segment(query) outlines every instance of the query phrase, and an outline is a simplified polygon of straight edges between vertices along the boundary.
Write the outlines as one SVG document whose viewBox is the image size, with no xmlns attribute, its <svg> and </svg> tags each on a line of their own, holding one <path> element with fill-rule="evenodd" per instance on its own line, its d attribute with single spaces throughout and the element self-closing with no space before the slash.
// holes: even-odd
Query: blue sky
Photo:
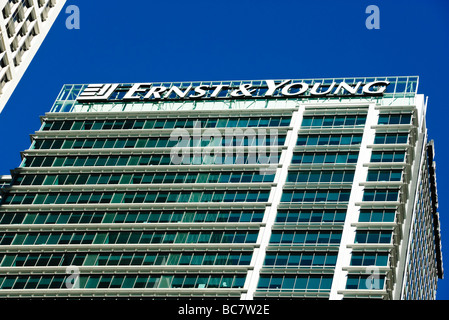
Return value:
<svg viewBox="0 0 449 320">
<path fill-rule="evenodd" d="M 40 128 L 40 116 L 49 110 L 64 83 L 94 83 L 208 80 L 285 79 L 335 77 L 420 75 L 419 92 L 429 97 L 427 120 L 429 139 L 435 139 L 440 218 L 442 226 L 443 258 L 449 257 L 449 217 L 447 213 L 449 186 L 449 167 L 444 164 L 449 158 L 449 151 L 444 142 L 447 137 L 448 106 L 449 72 L 449 0 L 406 0 L 384 1 L 345 0 L 341 1 L 321 0 L 317 1 L 285 0 L 169 1 L 137 0 L 128 6 L 117 0 L 68 0 L 66 5 L 77 5 L 80 10 L 80 30 L 68 30 L 65 23 L 69 15 L 63 10 L 5 108 L 0 115 L 1 154 L 0 161 L 0 174 L 9 174 L 9 170 L 20 165 L 20 153 L 31 145 L 29 135 Z M 368 30 L 365 25 L 367 5 L 378 5 L 380 12 L 380 30 Z M 438 299 L 449 299 L 449 282 L 445 280 L 439 282 Z"/>
</svg>

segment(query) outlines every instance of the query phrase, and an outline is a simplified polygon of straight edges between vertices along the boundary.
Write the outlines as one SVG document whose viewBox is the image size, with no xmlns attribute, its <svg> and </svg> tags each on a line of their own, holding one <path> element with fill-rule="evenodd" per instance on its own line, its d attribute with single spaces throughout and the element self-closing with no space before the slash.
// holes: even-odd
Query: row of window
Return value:
<svg viewBox="0 0 449 320">
<path fill-rule="evenodd" d="M 20 175 L 16 177 L 14 185 L 85 185 L 108 184 L 145 184 L 198 183 L 249 183 L 274 182 L 274 174 L 264 174 L 257 171 L 255 172 L 180 172 L 159 173 L 155 172 L 145 173 L 119 174 L 106 173 L 100 174 L 62 174 L 46 175 L 38 174 Z"/>
<path fill-rule="evenodd" d="M 289 171 L 286 182 L 299 183 L 352 183 L 354 176 L 354 170 L 318 170 L 310 170 L 306 171 Z"/>
<path fill-rule="evenodd" d="M 260 290 L 285 290 L 292 291 L 298 290 L 302 291 L 306 290 L 315 291 L 319 291 L 323 290 L 329 291 L 331 288 L 333 277 L 333 275 L 316 275 L 312 274 L 308 275 L 269 275 L 261 274 L 257 288 Z"/>
<path fill-rule="evenodd" d="M 374 141 L 374 144 L 407 144 L 408 140 L 408 133 L 376 133 Z"/>
<path fill-rule="evenodd" d="M 192 147 L 249 146 L 276 146 L 285 144 L 285 135 L 277 135 L 257 136 L 255 135 L 251 137 L 243 136 L 217 137 L 197 139 L 189 138 L 178 140 L 178 137 L 162 137 L 140 138 L 89 138 L 67 139 L 36 139 L 33 146 L 34 149 L 91 149 L 114 148 L 161 148 L 184 147 Z"/>
<path fill-rule="evenodd" d="M 346 210 L 332 209 L 315 209 L 311 210 L 303 209 L 291 209 L 287 210 L 283 209 L 278 209 L 276 217 L 276 223 L 334 223 L 340 223 L 345 221 L 346 214 Z"/>
<path fill-rule="evenodd" d="M 267 252 L 264 263 L 264 266 L 269 267 L 296 267 L 325 266 L 327 267 L 336 265 L 336 263 L 338 252 Z"/>
<path fill-rule="evenodd" d="M 0 224 L 70 224 L 111 223 L 163 223 L 194 222 L 198 223 L 205 222 L 262 222 L 265 210 L 254 210 L 250 209 L 238 210 L 227 210 L 221 209 L 219 210 L 162 210 L 103 212 L 105 211 L 85 212 L 36 212 L 0 213 Z"/>
<path fill-rule="evenodd" d="M 7 254 L 0 255 L 0 267 L 22 267 L 69 266 L 141 266 L 164 265 L 249 265 L 251 260 L 252 252 L 237 253 L 221 252 L 173 252 L 121 253 L 108 253 L 102 252 L 100 253 L 51 253 Z"/>
<path fill-rule="evenodd" d="M 359 222 L 394 222 L 396 213 L 395 210 L 389 209 L 361 209 L 360 211 L 359 218 Z"/>
<path fill-rule="evenodd" d="M 95 275 L 84 275 L 80 274 L 76 286 L 83 289 L 132 288 L 242 288 L 245 280 L 245 275 L 241 275 L 199 274 L 201 275 L 189 274 L 161 275 L 155 274 L 141 274 L 137 275 L 133 274 Z M 67 275 L 22 275 L 18 276 L 12 275 L 0 276 L 0 289 L 65 289 L 73 286 L 73 280 Z"/>
<path fill-rule="evenodd" d="M 353 266 L 387 266 L 389 254 L 386 252 L 353 252 L 352 255 L 350 265 Z"/>
<path fill-rule="evenodd" d="M 321 190 L 320 190 L 284 190 L 282 195 L 281 202 L 345 202 L 349 201 L 350 193 L 350 189 Z"/>
<path fill-rule="evenodd" d="M 405 162 L 405 152 L 403 151 L 373 151 L 372 154 L 371 159 L 370 161 L 374 163 L 381 162 Z"/>
<path fill-rule="evenodd" d="M 348 277 L 346 285 L 346 289 L 355 289 L 376 290 L 382 290 L 384 287 L 385 279 L 385 275 L 380 275 L 375 274 L 371 275 L 348 275 Z"/>
<path fill-rule="evenodd" d="M 14 254 L 4 254 L 0 255 L 0 267 L 24 267 L 69 266 L 73 265 L 78 266 L 139 266 L 162 265 L 249 265 L 253 254 L 249 253 L 186 252 L 154 253 L 149 252 L 147 253 L 70 253 Z M 265 258 L 264 266 L 269 267 L 329 266 L 335 266 L 338 252 L 292 252 L 288 253 L 280 252 L 268 252 Z M 387 266 L 388 260 L 388 253 L 376 253 L 356 252 L 352 254 L 351 262 L 351 266 Z"/>
<path fill-rule="evenodd" d="M 292 160 L 292 164 L 334 164 L 357 163 L 358 157 L 358 152 L 294 152 Z M 373 151 L 370 162 L 405 162 L 405 151 Z"/>
<path fill-rule="evenodd" d="M 374 189 L 372 190 L 368 189 L 364 189 L 363 201 L 398 201 L 399 199 L 399 190 L 397 189 Z"/>
<path fill-rule="evenodd" d="M 204 274 L 197 275 L 193 274 L 158 275 L 154 274 L 142 274 L 138 275 L 126 274 L 116 274 L 112 275 L 81 275 L 76 280 L 75 286 L 85 289 L 142 288 L 242 288 L 245 281 L 245 275 L 222 275 L 214 274 L 210 275 Z M 292 290 L 311 291 L 330 290 L 332 283 L 333 275 L 268 275 L 262 274 L 258 284 L 258 290 Z M 65 289 L 73 286 L 73 280 L 67 275 L 8 275 L 6 276 L 0 276 L 0 289 Z M 385 276 L 379 275 L 375 277 L 364 275 L 348 275 L 346 289 L 377 289 L 381 290 L 384 288 Z"/>
<path fill-rule="evenodd" d="M 401 181 L 402 174 L 402 170 L 369 170 L 368 173 L 367 177 L 367 181 Z"/>
<path fill-rule="evenodd" d="M 258 152 L 253 154 L 248 153 L 244 153 L 232 155 L 183 155 L 175 159 L 171 154 L 161 154 L 138 156 L 103 156 L 96 155 L 60 157 L 48 156 L 44 157 L 40 156 L 31 156 L 26 158 L 24 165 L 26 167 L 64 167 L 97 166 L 129 166 L 162 165 L 200 165 L 204 164 L 209 165 L 232 164 L 268 164 L 279 163 L 280 153 L 272 152 L 268 154 L 263 154 Z M 292 160 L 292 164 L 324 163 L 357 163 L 357 153 L 339 153 L 295 153 Z M 371 162 L 405 162 L 405 152 L 401 151 L 384 151 L 380 152 L 374 151 L 372 153 Z"/>
<path fill-rule="evenodd" d="M 258 289 L 263 290 L 280 290 L 284 291 L 307 290 L 331 290 L 333 275 L 261 275 L 258 286 Z M 362 275 L 348 275 L 348 281 L 347 279 L 346 289 L 362 289 L 381 290 L 384 288 L 385 276 L 381 275 L 375 276 L 377 277 Z"/>
<path fill-rule="evenodd" d="M 202 128 L 247 127 L 268 127 L 289 126 L 291 117 L 277 117 L 251 117 L 229 118 L 206 118 L 184 119 L 148 119 L 88 120 L 58 120 L 46 121 L 42 128 L 43 131 L 72 130 L 110 130 L 133 129 L 162 129 L 191 128 L 198 127 Z M 311 116 L 303 116 L 302 127 L 325 127 L 348 126 L 364 125 L 366 121 L 366 115 L 315 115 Z M 410 124 L 411 118 L 411 114 L 380 114 L 378 124 Z"/>
<path fill-rule="evenodd" d="M 294 152 L 292 160 L 292 164 L 328 164 L 334 163 L 338 164 L 349 163 L 353 163 L 353 164 L 357 163 L 358 157 L 358 152 Z"/>
<path fill-rule="evenodd" d="M 390 243 L 392 238 L 392 231 L 388 231 L 370 230 L 367 231 L 363 230 L 357 230 L 356 233 L 355 239 L 355 243 Z"/>
<path fill-rule="evenodd" d="M 412 116 L 411 114 L 380 114 L 379 117 L 378 124 L 392 125 L 399 124 L 410 124 Z"/>
<path fill-rule="evenodd" d="M 141 231 L 130 231 L 114 232 L 54 232 L 24 233 L 4 233 L 0 234 L 0 245 L 50 245 L 73 244 L 166 244 L 181 243 L 185 244 L 210 243 L 255 243 L 258 235 L 258 231 L 184 231 L 169 231 L 165 232 Z"/>
<path fill-rule="evenodd" d="M 352 134 L 312 134 L 308 135 L 298 135 L 297 144 L 299 146 L 324 145 L 355 145 L 360 144 L 362 139 L 362 135 Z M 406 144 L 408 141 L 408 133 L 377 133 L 374 140 L 374 144 Z"/>
<path fill-rule="evenodd" d="M 364 125 L 366 121 L 366 115 L 315 115 L 311 116 L 304 116 L 301 126 L 304 127 L 332 127 L 349 126 L 353 126 Z"/>
<path fill-rule="evenodd" d="M 44 131 L 70 130 L 110 130 L 133 129 L 165 129 L 188 128 L 223 128 L 228 127 L 232 128 L 241 127 L 282 127 L 290 125 L 291 117 L 287 116 L 282 117 L 278 116 L 272 117 L 265 117 L 213 118 L 177 119 L 145 119 L 91 120 L 47 120 L 41 129 Z"/>
<path fill-rule="evenodd" d="M 161 191 L 147 192 L 143 191 L 117 192 L 82 192 L 36 193 L 11 193 L 2 199 L 2 204 L 9 204 L 13 205 L 28 204 L 36 205 L 43 204 L 96 204 L 101 203 L 105 204 L 136 203 L 173 203 L 222 202 L 268 202 L 270 191 L 262 191 L 254 190 L 256 191 L 215 190 L 217 191 Z"/>
<path fill-rule="evenodd" d="M 264 213 L 264 210 L 221 210 L 181 210 L 160 211 L 156 210 L 148 211 L 90 212 L 41 212 L 35 213 L 29 212 L 9 213 L 0 213 L 0 224 L 58 224 L 99 223 L 148 223 L 207 222 L 262 222 Z M 303 209 L 279 209 L 276 218 L 276 223 L 335 223 L 344 222 L 346 214 L 346 210 L 329 209 L 315 209 L 311 210 Z M 361 209 L 359 216 L 359 222 L 394 222 L 395 218 L 395 211 L 390 209 Z"/>
<path fill-rule="evenodd" d="M 300 134 L 298 137 L 296 145 L 298 146 L 327 145 L 360 145 L 362 138 L 362 134 L 312 134 L 308 135 Z"/>
<path fill-rule="evenodd" d="M 136 166 L 159 165 L 205 165 L 250 164 L 275 164 L 279 163 L 280 157 L 280 152 L 263 152 L 260 151 L 252 153 L 246 152 L 226 154 L 214 154 L 216 153 L 206 154 L 180 155 L 179 157 L 168 154 L 140 155 L 133 155 L 111 156 L 98 155 L 57 157 L 53 156 L 31 156 L 26 158 L 24 165 L 26 167 L 70 167 L 93 166 Z"/>
<path fill-rule="evenodd" d="M 76 224 L 81 223 L 85 224 L 94 223 L 161 223 L 194 222 L 198 223 L 205 222 L 262 222 L 265 211 L 248 209 L 242 210 L 221 210 L 165 210 L 104 212 L 100 211 L 92 212 L 36 212 L 0 213 L 0 224 Z M 276 223 L 340 223 L 345 221 L 346 214 L 346 210 L 338 209 L 279 209 L 276 216 Z M 394 222 L 396 213 L 394 209 L 361 209 L 358 222 Z"/>
<path fill-rule="evenodd" d="M 316 245 L 318 244 L 323 245 L 327 245 L 338 244 L 341 239 L 341 231 L 315 230 L 307 230 L 287 231 L 273 230 L 270 240 L 270 244 L 294 245 L 299 244 Z"/>
</svg>

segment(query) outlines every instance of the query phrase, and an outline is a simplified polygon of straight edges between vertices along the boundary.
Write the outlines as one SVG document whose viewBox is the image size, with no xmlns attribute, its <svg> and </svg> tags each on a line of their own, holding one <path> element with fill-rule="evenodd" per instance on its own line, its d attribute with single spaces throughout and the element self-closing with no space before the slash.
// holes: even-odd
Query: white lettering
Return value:
<svg viewBox="0 0 449 320">
<path fill-rule="evenodd" d="M 286 84 L 292 80 L 286 80 L 277 85 L 276 84 L 274 80 L 265 80 L 268 87 L 268 89 L 266 93 L 265 92 L 265 96 L 269 97 L 273 96 L 274 92 L 278 89 Z"/>
<path fill-rule="evenodd" d="M 139 92 L 145 92 L 153 85 L 150 83 L 142 83 L 138 84 L 134 84 L 131 88 L 125 95 L 123 98 L 125 100 L 140 100 L 141 96 L 136 96 L 135 94 Z"/>
<path fill-rule="evenodd" d="M 252 97 L 252 92 L 256 91 L 254 90 L 256 89 L 248 90 L 249 89 L 252 87 L 251 84 L 243 84 L 239 86 L 239 89 L 233 91 L 231 94 L 232 97 L 239 97 L 243 96 L 248 97 Z"/>
<path fill-rule="evenodd" d="M 151 87 L 151 88 L 145 96 L 144 99 L 150 99 L 152 95 L 156 99 L 161 99 L 161 93 L 165 92 L 167 89 L 167 88 L 163 86 L 158 86 L 160 87 Z"/>
<path fill-rule="evenodd" d="M 337 88 L 334 93 L 334 95 L 338 95 L 342 89 L 346 90 L 348 92 L 353 95 L 356 95 L 358 90 L 362 83 L 363 82 L 359 82 L 353 87 L 350 85 L 344 82 L 341 82 Z"/>
<path fill-rule="evenodd" d="M 194 88 L 192 83 L 188 87 L 174 86 L 169 87 L 161 86 L 155 86 L 151 83 L 136 83 L 131 86 L 122 98 L 124 100 L 156 100 L 185 99 L 189 98 L 196 99 L 201 98 L 205 99 L 212 98 L 229 99 L 242 97 L 247 98 L 255 97 L 256 89 L 249 83 L 240 84 L 238 88 L 230 89 L 229 85 L 223 84 L 215 85 L 211 86 L 207 85 L 200 85 Z M 343 82 L 339 83 L 334 82 L 325 84 L 317 82 L 312 85 L 304 82 L 290 82 L 293 80 L 287 80 L 277 83 L 273 80 L 265 80 L 268 87 L 263 97 L 273 97 L 277 89 L 280 90 L 279 97 L 298 97 L 302 95 L 313 97 L 344 95 L 382 95 L 390 83 L 389 81 L 375 81 L 365 84 L 360 81 L 352 84 Z M 96 84 L 87 86 L 79 95 L 77 99 L 80 101 L 99 100 L 99 99 L 106 100 L 120 87 L 118 84 L 112 85 L 106 85 Z"/>
<path fill-rule="evenodd" d="M 321 96 L 330 94 L 334 87 L 335 87 L 336 83 L 334 82 L 333 82 L 326 91 L 322 91 L 318 92 L 318 88 L 322 86 L 322 83 L 315 83 L 310 91 L 310 94 L 314 96 Z"/>
<path fill-rule="evenodd" d="M 377 81 L 366 84 L 362 89 L 363 93 L 367 94 L 376 95 L 380 95 L 384 93 L 387 87 L 390 83 L 389 81 Z M 377 90 L 373 91 L 371 89 L 372 87 L 376 87 L 374 86 L 378 86 Z"/>
<path fill-rule="evenodd" d="M 282 90 L 282 94 L 285 96 L 296 96 L 300 95 L 304 93 L 308 90 L 309 87 L 308 84 L 304 83 L 291 83 L 283 88 Z M 294 87 L 295 86 L 301 86 L 301 88 L 296 92 L 289 92 L 292 87 Z"/>
<path fill-rule="evenodd" d="M 206 90 L 210 88 L 209 86 L 205 85 L 200 85 L 194 89 L 195 93 L 197 93 L 197 95 L 190 95 L 191 98 L 199 98 L 203 97 L 206 93 L 207 92 Z"/>
<path fill-rule="evenodd" d="M 185 307 L 179 307 L 178 310 L 178 314 L 181 315 L 204 315 L 207 317 L 206 318 L 210 317 L 212 310 L 213 307 L 206 307 L 196 306 L 198 307 L 189 306 L 186 303 Z"/>
<path fill-rule="evenodd" d="M 227 88 L 229 86 L 225 85 L 217 85 L 212 87 L 216 89 L 212 92 L 211 98 L 216 98 L 222 90 Z"/>
<path fill-rule="evenodd" d="M 169 98 L 170 96 L 173 92 L 180 98 L 185 98 L 189 92 L 192 88 L 192 85 L 191 85 L 183 91 L 179 88 L 176 86 L 172 86 L 169 90 L 164 97 L 165 98 Z"/>
</svg>

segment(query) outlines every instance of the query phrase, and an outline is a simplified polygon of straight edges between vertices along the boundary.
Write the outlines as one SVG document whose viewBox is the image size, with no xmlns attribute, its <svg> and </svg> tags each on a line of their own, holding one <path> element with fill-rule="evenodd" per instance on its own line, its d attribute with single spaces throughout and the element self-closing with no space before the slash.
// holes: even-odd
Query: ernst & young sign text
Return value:
<svg viewBox="0 0 449 320">
<path fill-rule="evenodd" d="M 289 80 L 278 81 L 272 80 L 264 80 L 254 87 L 252 83 L 244 82 L 236 85 L 222 84 L 202 84 L 195 86 L 191 84 L 187 86 L 178 86 L 174 84 L 165 85 L 150 83 L 138 83 L 130 85 L 110 84 L 91 84 L 86 87 L 82 93 L 78 96 L 77 100 L 81 102 L 92 102 L 101 100 L 142 101 L 179 100 L 211 99 L 268 98 L 334 97 L 341 96 L 378 96 L 383 94 L 390 83 L 389 81 L 375 81 L 364 84 L 360 81 L 353 84 L 332 82 L 328 84 L 317 83 L 311 84 Z"/>
</svg>

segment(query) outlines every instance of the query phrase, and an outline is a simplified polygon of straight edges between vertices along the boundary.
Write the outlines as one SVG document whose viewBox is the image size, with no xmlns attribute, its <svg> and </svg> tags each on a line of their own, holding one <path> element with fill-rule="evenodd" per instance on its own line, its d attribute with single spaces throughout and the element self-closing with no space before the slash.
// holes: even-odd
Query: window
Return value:
<svg viewBox="0 0 449 320">
<path fill-rule="evenodd" d="M 412 116 L 411 114 L 380 114 L 378 124 L 392 125 L 403 124 L 410 124 Z"/>
<path fill-rule="evenodd" d="M 36 224 L 40 223 L 44 224 L 89 223 L 122 223 L 145 222 L 149 223 L 160 222 L 170 222 L 175 223 L 179 221 L 190 222 L 190 221 L 201 222 L 261 222 L 264 214 L 264 210 L 206 210 L 184 211 L 175 211 L 171 210 L 161 211 L 142 211 L 104 212 L 72 212 L 50 213 L 46 212 L 32 213 L 0 213 L 0 224 Z M 92 197 L 98 196 L 94 193 Z M 103 193 L 102 199 L 106 196 Z"/>
<path fill-rule="evenodd" d="M 307 266 L 307 267 L 314 266 L 335 266 L 337 256 L 337 252 L 289 252 L 285 253 L 281 252 L 268 252 L 265 259 L 264 265 L 269 267 L 298 268 L 296 267 Z"/>
<path fill-rule="evenodd" d="M 128 130 L 149 129 L 161 129 L 184 128 L 192 128 L 196 124 L 202 128 L 247 127 L 268 127 L 289 126 L 291 117 L 289 116 L 275 116 L 271 117 L 257 117 L 235 118 L 218 118 L 196 119 L 127 119 L 126 121 L 120 120 L 101 120 L 91 121 L 67 120 L 63 121 L 55 120 L 46 120 L 45 124 L 42 129 L 43 131 L 72 130 L 117 130 L 124 129 Z"/>
<path fill-rule="evenodd" d="M 303 118 L 302 127 L 330 127 L 349 126 L 351 127 L 360 125 L 364 125 L 366 121 L 366 115 L 317 115 L 309 116 L 305 115 Z"/>
<path fill-rule="evenodd" d="M 309 135 L 303 135 L 298 135 L 297 144 L 298 146 L 321 145 L 356 145 L 361 143 L 362 135 L 356 134 L 331 134 Z"/>
<path fill-rule="evenodd" d="M 404 162 L 405 160 L 405 152 L 403 151 L 373 151 L 372 154 L 370 162 Z"/>
<path fill-rule="evenodd" d="M 277 244 L 289 245 L 294 244 L 328 244 L 339 244 L 341 236 L 341 231 L 314 231 L 273 231 L 272 235 L 270 239 L 270 243 Z"/>
<path fill-rule="evenodd" d="M 349 201 L 350 191 L 345 189 L 332 190 L 319 190 L 284 190 L 281 200 L 281 202 L 345 202 Z"/>
<path fill-rule="evenodd" d="M 394 222 L 396 213 L 395 210 L 381 209 L 364 209 L 360 210 L 359 218 L 359 222 Z"/>
<path fill-rule="evenodd" d="M 353 252 L 352 255 L 351 262 L 351 266 L 387 266 L 388 262 L 388 258 L 389 256 L 388 252 Z"/>
<path fill-rule="evenodd" d="M 375 139 L 374 140 L 374 144 L 407 144 L 408 142 L 408 133 L 376 133 Z"/>
<path fill-rule="evenodd" d="M 368 173 L 367 177 L 367 181 L 401 181 L 402 174 L 402 170 L 369 170 Z"/>
<path fill-rule="evenodd" d="M 348 275 L 347 283 L 346 285 L 346 289 L 360 289 L 381 290 L 384 288 L 385 276 L 383 275 Z"/>
<path fill-rule="evenodd" d="M 307 170 L 309 171 L 289 171 L 287 178 L 287 182 L 300 183 L 352 183 L 354 176 L 354 171 L 345 171 L 341 170 L 329 171 Z"/>
<path fill-rule="evenodd" d="M 323 210 L 316 209 L 312 210 L 302 209 L 291 209 L 287 210 L 283 209 L 279 209 L 276 218 L 276 223 L 295 223 L 293 224 L 302 223 L 324 223 L 328 222 L 332 223 L 345 222 L 346 210 L 333 210 L 331 209 L 327 210 L 321 209 Z"/>
<path fill-rule="evenodd" d="M 25 160 L 25 167 L 69 167 L 74 166 L 75 162 L 77 166 L 121 166 L 152 165 L 191 165 L 208 164 L 212 165 L 231 164 L 256 164 L 279 163 L 280 157 L 280 152 L 271 153 L 268 155 L 264 154 L 244 153 L 242 152 L 239 157 L 235 156 L 219 155 L 203 155 L 184 156 L 179 159 L 173 157 L 169 154 L 158 155 L 130 156 L 120 156 L 116 159 L 109 161 L 111 157 L 105 156 L 89 156 L 67 157 L 30 157 Z"/>
<path fill-rule="evenodd" d="M 392 236 L 392 232 L 390 231 L 374 231 L 376 230 L 362 231 L 359 230 L 356 232 L 355 243 L 370 243 L 387 244 L 391 242 Z"/>
<path fill-rule="evenodd" d="M 358 156 L 358 152 L 299 152 L 295 152 L 292 159 L 292 164 L 311 164 L 340 163 L 357 163 Z"/>
<path fill-rule="evenodd" d="M 185 275 L 181 274 L 171 275 L 159 275 L 155 274 L 147 275 L 118 274 L 114 275 L 104 275 L 80 275 L 80 288 L 100 288 L 151 288 L 159 286 L 165 288 L 181 287 L 185 288 L 200 287 L 217 287 L 220 282 L 220 287 L 239 288 L 243 287 L 245 276 L 241 275 L 221 276 L 223 275 Z M 17 289 L 21 288 L 32 289 L 58 289 L 63 287 L 65 283 L 65 276 L 42 276 L 38 275 L 24 276 L 16 276 L 12 275 L 0 278 L 0 289 L 8 289 L 12 288 Z"/>
<path fill-rule="evenodd" d="M 56 203 L 67 204 L 92 203 L 110 203 L 155 203 L 162 203 L 175 201 L 179 198 L 178 202 L 209 202 L 211 198 L 212 193 L 207 191 L 199 192 L 185 192 L 177 191 L 165 192 L 161 191 L 157 192 L 139 192 L 115 193 L 111 194 L 105 193 L 97 193 L 91 199 L 92 193 L 73 193 L 67 194 L 65 193 L 27 194 L 28 197 L 34 198 L 33 204 L 52 204 Z M 264 202 L 268 201 L 269 191 L 249 191 L 217 190 L 213 192 L 212 201 L 237 202 Z M 26 199 L 23 194 L 18 193 L 13 196 L 6 197 L 2 203 L 6 204 L 19 203 L 23 203 Z"/>
<path fill-rule="evenodd" d="M 363 200 L 364 201 L 399 201 L 399 190 L 397 189 L 377 189 L 369 190 L 369 189 L 364 191 Z"/>
<path fill-rule="evenodd" d="M 264 275 L 266 274 L 260 276 L 260 279 L 258 285 L 258 289 L 267 290 L 297 291 L 320 291 L 322 290 L 329 291 L 331 287 L 332 281 L 332 275 Z"/>
</svg>

